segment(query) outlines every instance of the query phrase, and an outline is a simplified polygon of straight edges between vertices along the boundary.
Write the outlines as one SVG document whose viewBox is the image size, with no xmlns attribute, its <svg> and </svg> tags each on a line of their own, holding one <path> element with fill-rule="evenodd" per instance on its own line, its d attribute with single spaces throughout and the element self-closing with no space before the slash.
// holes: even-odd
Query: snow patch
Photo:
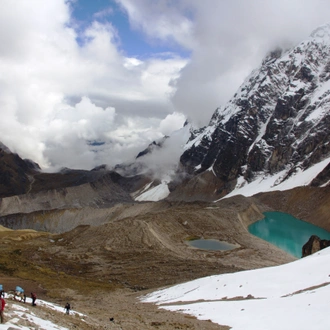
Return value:
<svg viewBox="0 0 330 330">
<path fill-rule="evenodd" d="M 169 195 L 170 191 L 169 191 L 167 182 L 163 181 L 158 185 L 148 190 L 147 190 L 135 198 L 136 201 L 157 201 L 161 200 L 165 198 Z"/>
<path fill-rule="evenodd" d="M 283 178 L 287 175 L 288 170 L 284 170 L 273 175 L 265 175 L 263 174 L 253 181 L 249 183 L 245 181 L 242 177 L 238 178 L 237 184 L 235 189 L 224 197 L 225 198 L 231 197 L 237 195 L 242 195 L 248 197 L 262 192 L 275 191 L 279 190 L 282 191 L 292 189 L 299 186 L 305 186 L 309 185 L 314 178 L 328 165 L 330 161 L 330 157 L 317 164 L 305 170 L 306 171 L 299 170 L 295 173 L 291 175 L 291 177 L 282 182 Z"/>
<path fill-rule="evenodd" d="M 56 330 L 69 330 L 69 328 L 63 327 L 56 324 L 50 321 L 37 316 L 36 314 L 32 312 L 25 306 L 15 303 L 9 304 L 8 301 L 9 297 L 5 294 L 5 299 L 7 302 L 4 313 L 5 318 L 6 322 L 4 324 L 0 324 L 0 330 L 14 329 L 21 330 L 39 329 Z M 42 300 L 38 299 L 38 305 L 36 308 L 39 306 L 55 311 L 59 313 L 59 319 L 65 312 L 64 307 Z M 81 317 L 83 320 L 84 314 L 70 310 L 71 317 Z M 26 304 L 31 304 L 31 298 L 26 298 Z M 26 326 L 21 324 L 29 324 Z"/>
</svg>

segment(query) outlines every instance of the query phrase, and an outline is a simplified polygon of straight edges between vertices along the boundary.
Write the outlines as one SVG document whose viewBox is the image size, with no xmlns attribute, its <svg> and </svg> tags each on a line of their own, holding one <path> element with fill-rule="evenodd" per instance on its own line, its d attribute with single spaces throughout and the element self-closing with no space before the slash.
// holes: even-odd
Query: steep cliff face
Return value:
<svg viewBox="0 0 330 330">
<path fill-rule="evenodd" d="M 288 50 L 277 49 L 266 57 L 260 67 L 252 72 L 229 102 L 223 107 L 217 109 L 213 115 L 209 124 L 200 132 L 193 134 L 182 155 L 180 161 L 187 171 L 194 175 L 210 170 L 222 183 L 218 190 L 224 195 L 234 187 L 238 178 L 241 184 L 252 181 L 261 174 L 271 175 L 279 172 L 283 172 L 278 183 L 282 182 L 298 171 L 302 171 L 330 157 L 330 50 L 330 25 L 326 25 L 314 31 L 310 37 L 292 49 Z M 329 170 L 325 169 L 313 183 L 316 185 L 326 184 L 330 178 Z"/>
</svg>

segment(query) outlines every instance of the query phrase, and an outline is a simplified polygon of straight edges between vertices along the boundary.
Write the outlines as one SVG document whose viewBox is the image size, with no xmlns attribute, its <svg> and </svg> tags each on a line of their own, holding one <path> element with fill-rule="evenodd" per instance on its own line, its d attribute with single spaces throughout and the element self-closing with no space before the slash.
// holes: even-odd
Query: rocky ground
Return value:
<svg viewBox="0 0 330 330">
<path fill-rule="evenodd" d="M 275 247 L 249 234 L 246 228 L 249 224 L 262 218 L 262 211 L 277 210 L 288 212 L 296 216 L 297 209 L 310 223 L 318 221 L 301 201 L 302 190 L 294 194 L 261 196 L 253 198 L 237 197 L 215 203 L 175 203 L 165 202 L 118 205 L 111 209 L 104 209 L 105 214 L 111 214 L 103 224 L 78 226 L 75 230 L 58 234 L 28 230 L 0 231 L 0 281 L 8 291 L 20 284 L 27 292 L 35 291 L 40 299 L 54 302 L 62 306 L 69 300 L 74 309 L 86 315 L 84 322 L 79 317 L 58 315 L 41 308 L 33 308 L 34 313 L 44 313 L 45 317 L 70 329 L 204 329 L 228 329 L 227 325 L 220 326 L 208 321 L 200 321 L 192 317 L 159 309 L 154 304 L 142 304 L 138 297 L 160 288 L 205 276 L 275 265 L 292 261 L 294 258 Z M 213 238 L 235 244 L 237 248 L 231 251 L 208 251 L 191 248 L 186 241 L 196 237 Z M 318 215 L 325 214 L 325 203 L 328 190 L 318 191 L 318 195 L 314 190 L 314 213 Z M 326 216 L 322 217 L 323 227 L 327 226 Z M 309 189 L 304 196 L 311 196 Z"/>
</svg>

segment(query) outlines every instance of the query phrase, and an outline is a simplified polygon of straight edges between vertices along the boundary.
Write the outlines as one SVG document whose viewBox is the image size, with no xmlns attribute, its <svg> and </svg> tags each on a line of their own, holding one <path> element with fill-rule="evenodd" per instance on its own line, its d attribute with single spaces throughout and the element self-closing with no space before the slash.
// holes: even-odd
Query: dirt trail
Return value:
<svg viewBox="0 0 330 330">
<path fill-rule="evenodd" d="M 179 313 L 175 313 L 160 309 L 154 304 L 141 303 L 139 300 L 141 293 L 134 293 L 127 290 L 117 290 L 109 295 L 107 294 L 98 294 L 96 302 L 88 299 L 87 307 L 84 300 L 75 301 L 76 308 L 85 312 L 89 315 L 90 319 L 94 319 L 103 329 L 113 329 L 134 330 L 138 329 L 145 330 L 153 329 L 168 330 L 178 329 L 193 330 L 226 330 L 230 327 L 217 325 L 209 321 L 201 321 L 191 316 Z M 113 322 L 109 321 L 111 317 L 115 320 Z"/>
</svg>

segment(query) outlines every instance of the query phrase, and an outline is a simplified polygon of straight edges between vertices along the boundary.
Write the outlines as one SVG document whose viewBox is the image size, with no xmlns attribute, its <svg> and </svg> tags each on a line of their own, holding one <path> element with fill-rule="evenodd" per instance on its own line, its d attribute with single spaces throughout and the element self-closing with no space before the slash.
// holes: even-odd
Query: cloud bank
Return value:
<svg viewBox="0 0 330 330">
<path fill-rule="evenodd" d="M 111 23 L 111 16 L 114 11 L 108 5 L 102 12 L 107 14 L 110 19 L 106 22 L 100 12 L 95 14 L 94 19 L 82 29 L 74 18 L 73 9 L 78 1 L 53 0 L 39 1 L 2 0 L 0 4 L 0 72 L 0 141 L 24 158 L 29 158 L 38 163 L 44 169 L 53 169 L 63 167 L 90 169 L 101 164 L 113 165 L 131 160 L 152 141 L 179 129 L 187 117 L 195 125 L 204 125 L 208 123 L 215 108 L 226 102 L 235 92 L 247 74 L 260 63 L 263 56 L 277 45 L 290 45 L 308 36 L 314 28 L 327 22 L 330 3 L 321 0 L 309 1 L 294 0 L 286 1 L 236 0 L 230 1 L 204 0 L 179 0 L 175 2 L 167 0 L 115 0 L 128 17 L 132 29 L 144 35 L 147 41 L 155 47 L 155 54 L 147 58 L 127 57 L 120 43 L 120 29 Z M 168 151 L 174 164 L 178 161 L 180 151 L 169 143 Z M 157 45 L 166 46 L 172 51 L 165 54 L 157 53 Z M 189 57 L 182 56 L 180 50 L 185 50 Z M 158 163 L 154 156 L 151 162 Z"/>
<path fill-rule="evenodd" d="M 163 133 L 160 125 L 164 126 L 165 117 L 174 111 L 168 99 L 174 90 L 169 81 L 176 78 L 187 61 L 177 56 L 141 60 L 125 57 L 119 49 L 117 31 L 110 23 L 104 24 L 94 21 L 83 31 L 76 30 L 72 20 L 70 3 L 64 1 L 50 0 L 41 4 L 39 0 L 25 1 L 5 1 L 0 3 L 0 73 L 0 109 L 2 116 L 0 124 L 0 140 L 12 150 L 25 158 L 29 158 L 37 162 L 44 168 L 68 167 L 75 168 L 90 168 L 104 163 L 113 165 L 133 157 L 152 140 L 169 133 L 168 129 Z M 180 128 L 183 122 L 182 115 L 177 115 L 177 121 L 171 122 L 174 130 Z"/>
<path fill-rule="evenodd" d="M 307 37 L 315 28 L 328 22 L 328 13 L 330 9 L 330 3 L 322 0 L 311 1 L 289 0 L 268 1 L 258 0 L 239 0 L 227 1 L 207 0 L 203 1 L 195 0 L 177 0 L 174 6 L 172 1 L 163 0 L 157 1 L 157 6 L 153 0 L 117 0 L 124 6 L 128 13 L 133 27 L 142 31 L 151 39 L 172 40 L 191 51 L 191 58 L 188 65 L 183 68 L 179 77 L 175 83 L 176 91 L 171 100 L 176 110 L 183 113 L 198 125 L 203 125 L 207 124 L 212 114 L 217 107 L 225 103 L 235 92 L 248 74 L 259 65 L 266 53 L 278 46 L 290 46 Z M 153 28 L 158 22 L 160 26 Z"/>
</svg>

